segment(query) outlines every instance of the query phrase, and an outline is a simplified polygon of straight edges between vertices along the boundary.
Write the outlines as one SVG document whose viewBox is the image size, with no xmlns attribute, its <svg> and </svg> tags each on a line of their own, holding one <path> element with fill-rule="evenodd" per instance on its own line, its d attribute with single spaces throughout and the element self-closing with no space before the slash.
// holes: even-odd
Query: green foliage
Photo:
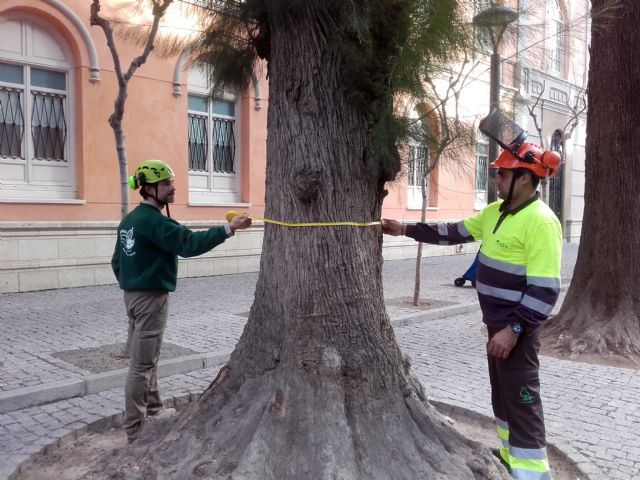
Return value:
<svg viewBox="0 0 640 480">
<path fill-rule="evenodd" d="M 250 81 L 252 67 L 259 57 L 269 61 L 270 53 L 270 19 L 282 14 L 293 15 L 305 9 L 312 9 L 331 19 L 326 37 L 331 39 L 328 46 L 338 52 L 342 59 L 341 77 L 349 88 L 349 97 L 356 107 L 362 109 L 369 120 L 370 153 L 377 161 L 381 177 L 386 180 L 393 179 L 400 168 L 399 144 L 410 134 L 407 121 L 394 112 L 394 100 L 404 94 L 421 99 L 425 94 L 423 80 L 458 49 L 465 39 L 459 19 L 459 0 L 218 0 L 211 3 L 211 18 L 208 29 L 198 43 L 199 59 L 213 65 L 215 88 L 244 88 Z"/>
<path fill-rule="evenodd" d="M 253 68 L 257 60 L 257 55 L 254 49 L 246 48 L 246 46 L 222 37 L 209 39 L 209 45 L 216 48 L 211 48 L 201 54 L 198 58 L 198 60 L 207 64 L 213 66 L 214 72 L 211 79 L 212 83 L 211 92 L 212 97 L 222 95 L 225 90 L 229 91 L 240 90 L 247 87 L 251 79 Z"/>
</svg>

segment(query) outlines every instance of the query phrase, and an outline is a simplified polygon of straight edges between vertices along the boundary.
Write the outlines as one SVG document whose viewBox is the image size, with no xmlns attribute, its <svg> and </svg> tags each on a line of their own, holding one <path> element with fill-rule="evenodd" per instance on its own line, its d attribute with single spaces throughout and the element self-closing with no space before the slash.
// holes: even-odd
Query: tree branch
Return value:
<svg viewBox="0 0 640 480">
<path fill-rule="evenodd" d="M 565 140 L 570 138 L 573 132 L 579 123 L 579 117 L 583 114 L 587 107 L 586 98 L 586 90 L 582 87 L 578 92 L 576 96 L 574 105 L 572 107 L 567 100 L 566 106 L 571 110 L 571 115 L 569 119 L 563 128 L 563 136 Z"/>
<path fill-rule="evenodd" d="M 533 119 L 534 125 L 538 134 L 540 141 L 540 147 L 544 149 L 544 141 L 542 127 L 538 120 L 538 115 L 534 112 L 543 96 L 546 86 L 546 82 L 544 82 L 542 89 L 539 93 L 531 107 L 527 102 L 526 106 L 529 112 L 530 117 Z"/>
<path fill-rule="evenodd" d="M 147 37 L 147 41 L 144 48 L 143 53 L 139 56 L 133 59 L 124 77 L 126 82 L 130 79 L 138 68 L 146 62 L 149 55 L 153 49 L 155 40 L 159 26 L 160 21 L 169 6 L 172 2 L 172 0 L 153 0 L 153 21 L 151 29 Z"/>
<path fill-rule="evenodd" d="M 120 59 L 115 42 L 112 28 L 108 20 L 100 16 L 99 14 L 101 7 L 99 0 L 93 0 L 90 11 L 90 26 L 99 26 L 104 32 L 110 52 L 112 56 L 115 72 L 120 86 L 123 81 L 122 69 Z"/>
</svg>

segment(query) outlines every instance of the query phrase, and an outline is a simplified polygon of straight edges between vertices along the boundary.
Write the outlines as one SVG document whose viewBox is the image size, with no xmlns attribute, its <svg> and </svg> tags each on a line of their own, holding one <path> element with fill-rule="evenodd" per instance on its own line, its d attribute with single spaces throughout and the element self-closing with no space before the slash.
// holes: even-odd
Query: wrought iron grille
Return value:
<svg viewBox="0 0 640 480">
<path fill-rule="evenodd" d="M 24 133 L 24 119 L 21 102 L 21 91 L 16 89 L 0 87 L 0 156 L 5 157 L 20 158 L 24 158 L 22 152 L 22 144 Z"/>
<path fill-rule="evenodd" d="M 562 197 L 563 169 L 561 165 L 556 176 L 549 179 L 549 206 L 560 220 L 562 217 Z M 550 148 L 563 156 L 562 145 L 562 135 L 560 131 L 556 130 L 552 136 Z"/>
<path fill-rule="evenodd" d="M 488 160 L 488 145 L 484 143 L 477 143 L 476 164 L 476 191 L 485 191 L 487 188 Z"/>
<path fill-rule="evenodd" d="M 192 114 L 188 114 L 188 143 L 189 169 L 193 171 L 207 172 L 207 156 L 208 152 L 207 131 L 207 116 Z"/>
<path fill-rule="evenodd" d="M 53 94 L 38 92 L 32 92 L 33 104 L 31 119 L 31 127 L 34 150 L 34 158 L 41 160 L 51 160 L 67 162 L 65 158 L 65 146 L 67 134 L 67 127 L 64 109 L 65 95 Z"/>
<path fill-rule="evenodd" d="M 235 149 L 234 120 L 216 118 L 212 118 L 212 151 L 213 171 L 217 173 L 235 173 L 234 165 L 235 153 Z"/>
<path fill-rule="evenodd" d="M 561 167 L 558 172 L 556 176 L 549 179 L 549 206 L 560 220 L 562 216 L 562 178 L 563 168 Z"/>
<path fill-rule="evenodd" d="M 427 168 L 425 154 L 426 156 L 426 148 L 418 146 L 409 146 L 409 157 L 408 186 L 421 186 L 421 179 Z"/>
</svg>

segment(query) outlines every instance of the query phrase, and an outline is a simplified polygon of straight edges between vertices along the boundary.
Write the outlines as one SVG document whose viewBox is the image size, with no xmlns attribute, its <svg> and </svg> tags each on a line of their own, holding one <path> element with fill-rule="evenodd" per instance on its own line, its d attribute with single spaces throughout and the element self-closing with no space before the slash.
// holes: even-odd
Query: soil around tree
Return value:
<svg viewBox="0 0 640 480">
<path fill-rule="evenodd" d="M 12 477 L 12 480 L 90 480 L 94 477 L 91 472 L 97 460 L 103 457 L 108 452 L 127 447 L 127 436 L 121 428 L 117 427 L 101 432 L 88 432 L 81 435 L 76 439 L 32 460 L 28 466 Z M 495 448 L 497 444 L 494 427 L 490 419 L 459 408 L 453 407 L 443 404 L 437 404 L 437 409 L 449 418 L 454 428 L 468 438 L 480 443 L 489 448 Z M 554 448 L 549 448 L 549 459 L 554 480 L 589 480 L 563 453 Z"/>
<path fill-rule="evenodd" d="M 577 354 L 570 352 L 568 348 L 560 348 L 554 345 L 554 342 L 543 336 L 541 342 L 540 354 L 558 359 L 590 364 L 622 368 L 626 368 L 640 370 L 640 356 L 636 355 L 629 357 L 614 354 L 604 355 L 588 353 Z"/>
</svg>

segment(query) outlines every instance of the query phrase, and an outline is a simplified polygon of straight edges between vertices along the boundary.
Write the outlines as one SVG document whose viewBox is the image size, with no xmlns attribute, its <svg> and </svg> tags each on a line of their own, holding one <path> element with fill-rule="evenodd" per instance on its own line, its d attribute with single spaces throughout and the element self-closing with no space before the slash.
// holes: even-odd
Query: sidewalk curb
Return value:
<svg viewBox="0 0 640 480">
<path fill-rule="evenodd" d="M 114 388 L 123 386 L 129 369 L 121 369 L 98 374 L 92 374 L 80 379 L 70 379 L 32 387 L 28 387 L 0 393 L 0 414 L 14 411 L 43 404 L 96 393 Z M 232 351 L 224 351 L 196 354 L 170 359 L 160 360 L 158 367 L 158 378 L 162 378 L 176 374 L 185 373 L 193 370 L 211 367 L 227 361 Z"/>
<path fill-rule="evenodd" d="M 393 327 L 402 327 L 423 321 L 440 320 L 473 312 L 480 309 L 478 302 L 474 300 L 474 302 L 438 308 L 410 315 L 397 319 L 391 319 L 390 322 Z"/>
<path fill-rule="evenodd" d="M 13 459 L 18 460 L 13 468 L 9 465 L 5 467 L 12 471 L 5 477 L 10 480 L 27 468 L 33 465 L 41 458 L 49 455 L 64 446 L 72 443 L 81 435 L 87 432 L 104 432 L 112 428 L 121 428 L 124 415 L 124 411 L 102 418 L 92 423 L 72 431 L 53 441 L 30 455 L 22 455 Z M 585 457 L 569 445 L 556 443 L 554 438 L 554 442 L 549 442 L 547 447 L 556 451 L 560 455 L 564 456 L 583 476 L 578 480 L 595 480 L 603 478 L 601 471 Z M 430 404 L 434 406 L 439 413 L 447 416 L 453 412 L 461 416 L 465 416 L 480 423 L 493 425 L 493 419 L 487 416 L 469 409 L 439 401 L 429 400 Z M 175 407 L 179 409 L 200 398 L 201 393 L 190 393 L 179 397 L 175 396 L 164 402 L 166 407 Z"/>
<path fill-rule="evenodd" d="M 0 414 L 76 397 L 97 393 L 124 385 L 128 369 L 120 369 L 98 374 L 93 374 L 77 379 L 68 379 L 57 382 L 17 389 L 6 392 L 0 392 Z M 226 363 L 230 356 L 232 350 L 225 350 L 215 352 L 201 353 L 159 361 L 158 378 L 162 378 L 172 375 Z M 442 319 L 472 312 L 479 309 L 478 302 L 449 306 L 416 313 L 396 320 L 390 319 L 392 327 L 402 327 L 424 321 Z"/>
</svg>

